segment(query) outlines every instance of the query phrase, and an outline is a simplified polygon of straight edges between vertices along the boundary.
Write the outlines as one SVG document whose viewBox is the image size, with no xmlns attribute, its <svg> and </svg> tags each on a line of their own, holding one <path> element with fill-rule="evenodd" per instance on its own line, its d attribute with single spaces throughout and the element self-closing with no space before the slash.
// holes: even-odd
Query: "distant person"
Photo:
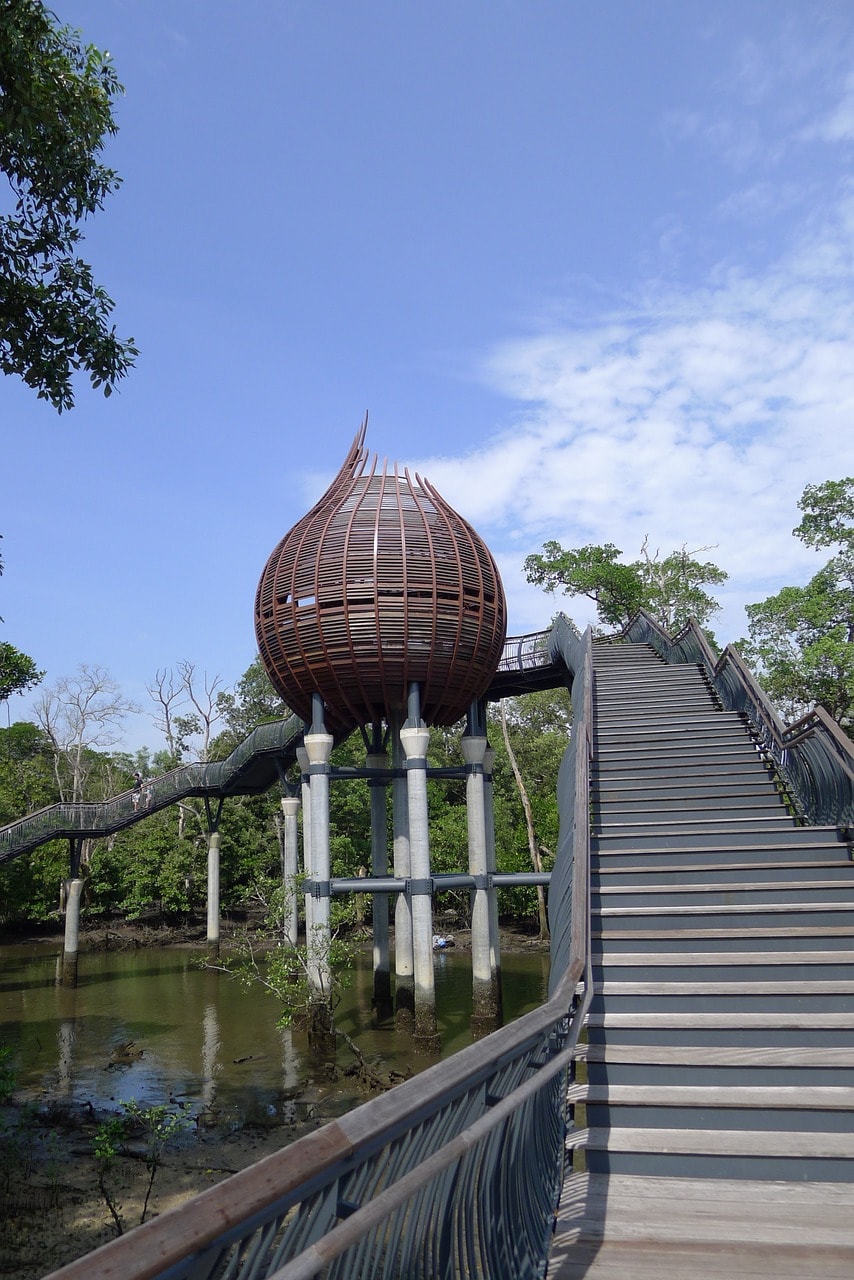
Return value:
<svg viewBox="0 0 854 1280">
<path fill-rule="evenodd" d="M 143 779 L 139 769 L 133 774 L 133 787 L 132 802 L 134 810 L 138 808 L 141 797 Z"/>
</svg>

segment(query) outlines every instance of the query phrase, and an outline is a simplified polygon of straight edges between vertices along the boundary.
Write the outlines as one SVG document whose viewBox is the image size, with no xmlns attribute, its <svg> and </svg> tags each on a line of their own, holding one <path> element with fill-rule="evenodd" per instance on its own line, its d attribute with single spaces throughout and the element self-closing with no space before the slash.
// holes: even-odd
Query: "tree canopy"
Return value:
<svg viewBox="0 0 854 1280">
<path fill-rule="evenodd" d="M 836 554 L 803 586 L 784 586 L 776 595 L 747 607 L 749 636 L 738 644 L 748 661 L 754 666 L 768 692 L 789 718 L 797 717 L 814 705 L 820 705 L 840 724 L 850 724 L 854 697 L 854 477 L 806 486 L 798 505 L 804 517 L 792 533 L 807 545 L 816 549 L 836 549 Z"/>
<path fill-rule="evenodd" d="M 609 627 L 624 627 L 640 608 L 644 608 L 669 632 L 680 629 L 692 615 L 702 627 L 721 606 L 703 589 L 708 585 L 718 585 L 726 581 L 728 574 L 713 563 L 700 561 L 695 558 L 702 548 L 689 552 L 685 546 L 662 558 L 658 550 L 651 554 L 645 538 L 638 560 L 628 563 L 621 561 L 622 551 L 611 543 L 566 550 L 556 541 L 545 542 L 542 554 L 528 555 L 524 565 L 527 580 L 551 592 L 561 589 L 568 597 L 584 596 L 595 602 L 600 622 Z"/>
<path fill-rule="evenodd" d="M 0 218 L 0 371 L 18 376 L 59 411 L 73 407 L 72 374 L 82 369 L 107 396 L 132 365 L 138 352 L 132 339 L 120 340 L 109 320 L 115 303 L 94 279 L 91 267 L 77 255 L 82 223 L 121 183 L 117 173 L 99 160 L 106 139 L 117 132 L 112 105 L 122 90 L 108 54 L 81 42 L 80 34 L 60 24 L 40 0 L 0 0 L 0 169 L 7 177 L 14 208 Z"/>
</svg>

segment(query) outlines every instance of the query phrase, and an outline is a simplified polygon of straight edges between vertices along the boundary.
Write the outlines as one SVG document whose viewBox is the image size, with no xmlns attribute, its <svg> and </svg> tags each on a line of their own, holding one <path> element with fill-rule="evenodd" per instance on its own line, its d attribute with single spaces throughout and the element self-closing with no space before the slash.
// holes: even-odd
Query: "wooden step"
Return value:
<svg viewBox="0 0 854 1280">
<path fill-rule="evenodd" d="M 569 1172 L 565 1178 L 548 1265 L 549 1280 L 806 1280 L 849 1280 L 854 1274 L 854 1185 L 846 1182 L 777 1182 L 731 1179 L 676 1178 Z"/>
</svg>

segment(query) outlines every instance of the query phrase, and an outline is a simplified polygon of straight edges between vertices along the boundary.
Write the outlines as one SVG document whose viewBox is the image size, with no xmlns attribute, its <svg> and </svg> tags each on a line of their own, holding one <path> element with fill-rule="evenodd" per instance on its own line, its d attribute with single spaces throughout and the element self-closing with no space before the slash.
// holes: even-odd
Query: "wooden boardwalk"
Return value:
<svg viewBox="0 0 854 1280">
<path fill-rule="evenodd" d="M 854 1280 L 854 1183 L 778 1182 L 570 1173 L 566 1179 L 548 1268 L 548 1280 L 700 1280 L 766 1280 L 792 1280 L 796 1277 L 818 1280 Z"/>
</svg>

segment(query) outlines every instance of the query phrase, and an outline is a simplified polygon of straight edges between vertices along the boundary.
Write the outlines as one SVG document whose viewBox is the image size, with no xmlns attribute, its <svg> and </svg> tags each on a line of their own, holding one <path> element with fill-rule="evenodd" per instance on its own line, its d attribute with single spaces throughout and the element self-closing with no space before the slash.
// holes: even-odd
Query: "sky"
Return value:
<svg viewBox="0 0 854 1280">
<path fill-rule="evenodd" d="M 122 746 L 160 748 L 147 685 L 183 659 L 232 688 L 256 656 L 252 603 L 266 557 L 336 473 L 366 412 L 369 449 L 424 474 L 485 538 L 502 570 L 512 635 L 544 628 L 560 606 L 582 625 L 594 617 L 586 602 L 549 596 L 525 582 L 522 561 L 549 539 L 568 547 L 612 541 L 632 561 L 641 548 L 699 550 L 729 573 L 713 628 L 722 644 L 746 634 L 744 606 L 811 577 L 826 557 L 792 537 L 804 485 L 854 474 L 854 12 L 851 0 L 716 0 L 712 5 L 673 0 L 362 0 L 55 0 L 55 12 L 111 56 L 126 93 L 115 108 L 119 131 L 105 154 L 124 184 L 87 225 L 83 253 L 115 303 L 114 324 L 141 348 L 137 366 L 108 400 L 79 378 L 76 408 L 60 416 L 14 378 L 0 378 L 0 637 L 35 658 L 49 686 L 86 664 L 104 667 L 140 711 L 125 722 Z M 14 698 L 12 719 L 29 717 L 32 697 Z"/>
</svg>

